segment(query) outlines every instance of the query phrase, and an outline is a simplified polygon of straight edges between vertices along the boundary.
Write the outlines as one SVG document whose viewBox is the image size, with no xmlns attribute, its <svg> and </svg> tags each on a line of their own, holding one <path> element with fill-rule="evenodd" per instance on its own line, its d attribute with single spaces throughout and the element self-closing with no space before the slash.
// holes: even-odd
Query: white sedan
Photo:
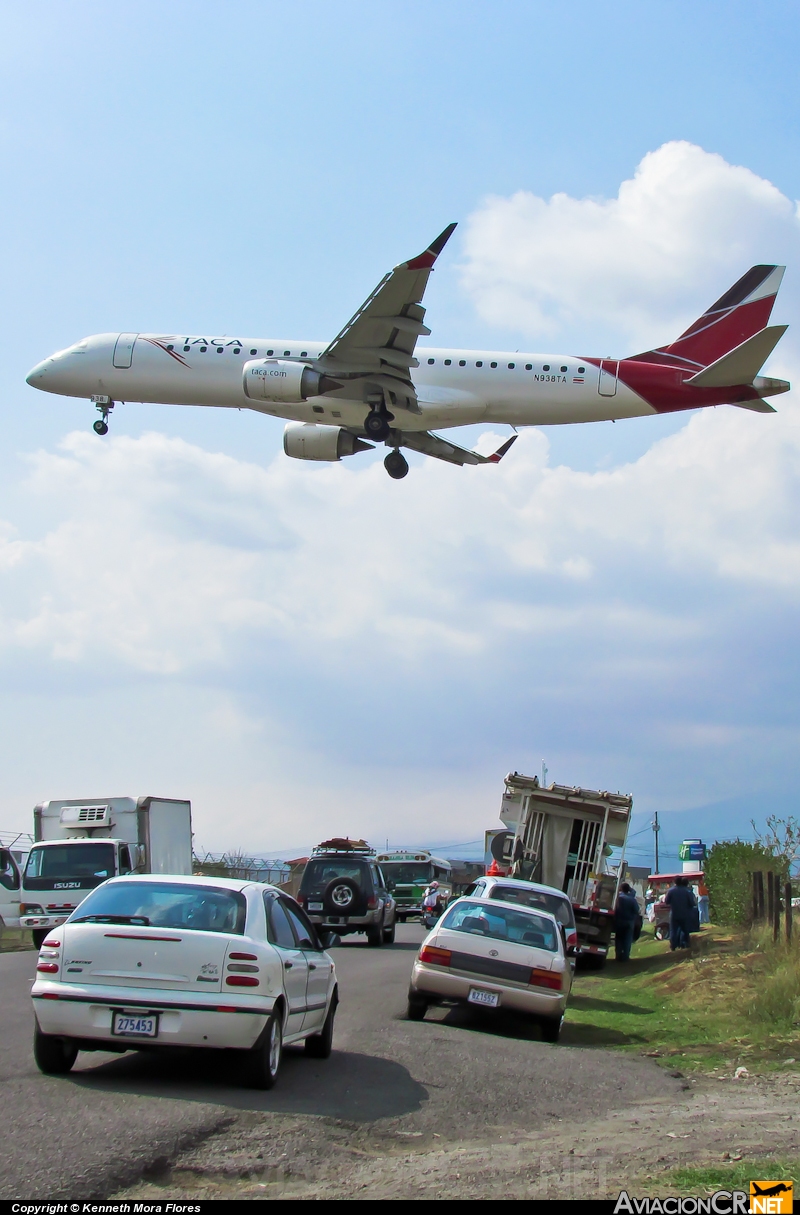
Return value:
<svg viewBox="0 0 800 1215">
<path fill-rule="evenodd" d="M 475 1007 L 493 1009 L 504 1008 L 530 1014 L 539 1021 L 544 1040 L 557 1042 L 573 978 L 565 947 L 564 936 L 553 914 L 522 907 L 518 904 L 461 898 L 451 905 L 422 944 L 412 972 L 407 1013 L 410 1020 L 421 1020 L 430 1004 L 462 1002 Z"/>
<path fill-rule="evenodd" d="M 241 1050 L 247 1081 L 258 1088 L 271 1088 L 277 1079 L 284 1045 L 304 1042 L 306 1053 L 320 1059 L 330 1056 L 338 996 L 334 962 L 320 946 L 313 927 L 295 901 L 274 887 L 260 883 L 203 877 L 132 875 L 112 879 L 93 890 L 66 923 L 50 932 L 40 951 L 32 994 L 36 1021 L 33 1052 L 39 1069 L 48 1074 L 69 1072 L 80 1050 L 122 1051 L 175 1046 Z"/>
</svg>

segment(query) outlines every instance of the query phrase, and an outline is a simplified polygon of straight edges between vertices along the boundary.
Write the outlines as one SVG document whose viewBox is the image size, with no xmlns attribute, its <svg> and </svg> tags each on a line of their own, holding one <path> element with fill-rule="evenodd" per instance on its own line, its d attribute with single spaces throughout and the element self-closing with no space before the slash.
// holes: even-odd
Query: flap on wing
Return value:
<svg viewBox="0 0 800 1215">
<path fill-rule="evenodd" d="M 513 444 L 518 436 L 515 434 L 505 441 L 497 451 L 487 457 L 476 452 L 465 449 L 429 432 L 402 431 L 401 445 L 429 456 L 461 466 L 468 464 L 473 465 L 499 462 Z"/>
<path fill-rule="evenodd" d="M 419 364 L 413 354 L 418 337 L 431 333 L 424 323 L 425 310 L 421 304 L 431 270 L 439 254 L 456 227 L 454 222 L 446 228 L 422 254 L 398 266 L 384 277 L 362 306 L 314 364 L 318 369 L 342 377 L 365 380 L 362 386 L 367 392 L 378 374 L 391 377 L 392 391 L 415 400 L 415 390 L 410 378 L 410 370 Z"/>
</svg>

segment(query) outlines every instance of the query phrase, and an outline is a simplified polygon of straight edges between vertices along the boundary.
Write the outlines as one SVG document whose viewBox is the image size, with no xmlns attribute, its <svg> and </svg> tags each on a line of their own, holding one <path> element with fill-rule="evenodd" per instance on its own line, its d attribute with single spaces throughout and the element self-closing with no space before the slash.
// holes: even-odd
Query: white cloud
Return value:
<svg viewBox="0 0 800 1215">
<path fill-rule="evenodd" d="M 616 199 L 574 198 L 558 193 L 547 200 L 522 190 L 509 197 L 491 197 L 470 217 L 467 227 L 463 281 L 483 318 L 541 341 L 565 335 L 617 341 L 614 354 L 630 353 L 674 338 L 754 262 L 797 260 L 800 242 L 797 207 L 774 186 L 751 171 L 684 141 L 673 141 L 644 156 L 632 179 L 622 182 Z M 612 353 L 597 344 L 582 353 Z"/>
</svg>

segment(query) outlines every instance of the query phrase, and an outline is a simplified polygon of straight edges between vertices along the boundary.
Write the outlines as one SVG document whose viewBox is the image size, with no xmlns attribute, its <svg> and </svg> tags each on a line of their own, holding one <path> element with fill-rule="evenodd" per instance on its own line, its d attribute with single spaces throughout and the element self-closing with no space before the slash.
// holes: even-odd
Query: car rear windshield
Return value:
<svg viewBox="0 0 800 1215">
<path fill-rule="evenodd" d="M 511 886 L 496 886 L 491 889 L 489 897 L 495 899 L 549 912 L 556 918 L 559 923 L 569 928 L 574 927 L 574 914 L 568 899 L 544 892 Z"/>
<path fill-rule="evenodd" d="M 70 918 L 69 923 L 125 923 L 140 926 L 236 934 L 243 935 L 246 915 L 246 900 L 239 892 L 212 886 L 178 883 L 121 881 L 99 887 L 83 901 Z"/>
<path fill-rule="evenodd" d="M 540 948 L 553 952 L 558 952 L 558 935 L 552 921 L 532 912 L 501 907 L 490 907 L 486 902 L 467 901 L 454 904 L 439 923 L 441 928 Z"/>
<path fill-rule="evenodd" d="M 305 892 L 312 889 L 316 890 L 322 888 L 335 879 L 346 877 L 363 886 L 368 882 L 368 868 L 363 862 L 346 857 L 340 858 L 314 859 L 308 862 L 301 883 L 301 890 Z"/>
</svg>

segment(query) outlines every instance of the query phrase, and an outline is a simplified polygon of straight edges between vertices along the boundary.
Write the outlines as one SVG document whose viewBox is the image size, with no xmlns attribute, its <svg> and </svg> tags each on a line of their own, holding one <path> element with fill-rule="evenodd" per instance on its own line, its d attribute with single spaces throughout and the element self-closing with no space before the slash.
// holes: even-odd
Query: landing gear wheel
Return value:
<svg viewBox="0 0 800 1215">
<path fill-rule="evenodd" d="M 306 1055 L 315 1058 L 327 1059 L 331 1055 L 334 1027 L 334 1023 L 337 1001 L 335 993 L 321 1032 L 310 1036 L 305 1039 L 304 1048 Z"/>
<path fill-rule="evenodd" d="M 395 450 L 385 457 L 384 464 L 387 472 L 392 479 L 402 479 L 408 474 L 409 466 L 405 458 L 399 450 Z"/>
<path fill-rule="evenodd" d="M 271 1089 L 276 1083 L 282 1059 L 283 1046 L 282 1037 L 282 1024 L 278 1015 L 272 1013 L 257 1043 L 249 1052 L 249 1075 L 252 1086 L 264 1090 Z"/>
<path fill-rule="evenodd" d="M 553 1019 L 555 1018 L 548 1018 L 541 1021 L 541 1034 L 543 1042 L 558 1043 L 559 1037 L 563 1021 L 563 1018 Z"/>
<path fill-rule="evenodd" d="M 389 418 L 384 414 L 376 410 L 372 410 L 367 416 L 364 423 L 364 429 L 368 437 L 378 442 L 384 441 L 389 435 L 391 428 Z"/>
<path fill-rule="evenodd" d="M 43 1034 L 37 1023 L 34 1033 L 34 1043 L 33 1048 L 35 1061 L 40 1071 L 49 1075 L 66 1074 L 71 1070 L 76 1060 L 78 1052 L 78 1047 L 68 1039 L 58 1036 Z"/>
<path fill-rule="evenodd" d="M 93 424 L 93 429 L 97 434 L 102 436 L 107 434 L 109 429 L 107 424 L 103 419 L 98 419 Z"/>
</svg>

